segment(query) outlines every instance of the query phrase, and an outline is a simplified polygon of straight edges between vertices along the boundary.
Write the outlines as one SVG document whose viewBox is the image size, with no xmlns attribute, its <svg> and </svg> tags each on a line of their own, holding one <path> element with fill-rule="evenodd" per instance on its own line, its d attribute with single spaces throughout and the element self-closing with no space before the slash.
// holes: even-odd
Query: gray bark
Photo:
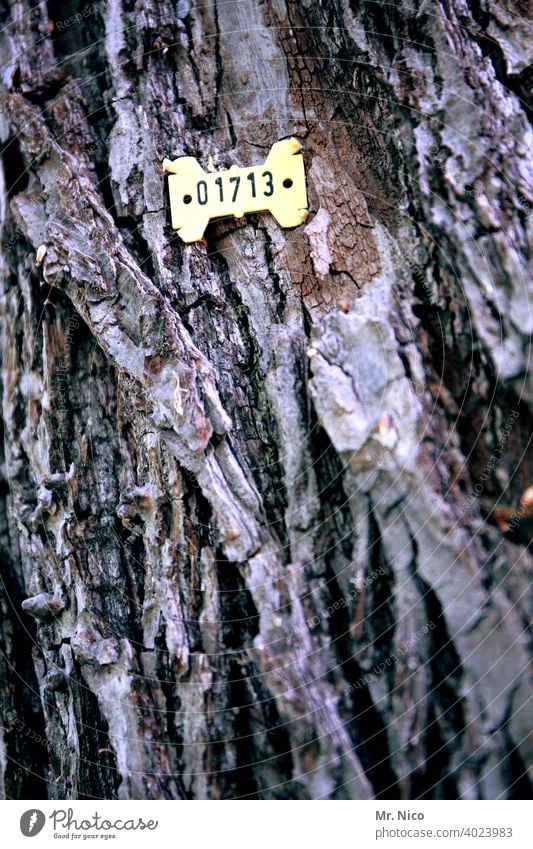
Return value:
<svg viewBox="0 0 533 849">
<path fill-rule="evenodd" d="M 533 197 L 528 167 L 528 26 L 519 0 L 441 3 L 255 0 L 206 4 L 111 0 L 90 6 L 22 1 L 2 5 L 6 22 L 0 36 L 2 99 L 1 415 L 4 433 L 0 497 L 3 592 L 0 769 L 6 798 L 520 798 L 528 792 L 532 756 L 528 722 L 528 549 L 531 521 L 522 494 L 532 481 L 529 444 L 533 395 L 528 369 L 531 314 L 526 261 Z M 161 160 L 187 154 L 220 168 L 261 163 L 273 142 L 291 134 L 303 142 L 310 200 L 308 224 L 282 231 L 268 213 L 210 223 L 204 241 L 186 247 L 171 230 Z"/>
</svg>

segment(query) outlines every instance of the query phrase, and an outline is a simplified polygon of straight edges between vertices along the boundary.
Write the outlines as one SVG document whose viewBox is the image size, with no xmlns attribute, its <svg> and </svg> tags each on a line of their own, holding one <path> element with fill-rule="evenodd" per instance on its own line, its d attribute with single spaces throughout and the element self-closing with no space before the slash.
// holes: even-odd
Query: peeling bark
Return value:
<svg viewBox="0 0 533 849">
<path fill-rule="evenodd" d="M 0 773 L 5 798 L 281 798 L 521 798 L 530 791 L 532 755 L 527 712 L 530 603 L 527 572 L 532 522 L 519 498 L 531 481 L 530 290 L 527 265 L 533 191 L 527 159 L 530 40 L 519 0 L 440 3 L 263 0 L 211 3 L 107 0 L 93 6 L 21 1 L 2 5 L 1 331 L 2 453 L 0 501 L 2 576 Z M 261 163 L 273 141 L 293 134 L 303 142 L 311 212 L 305 227 L 282 231 L 268 213 L 212 222 L 202 242 L 185 246 L 171 230 L 161 160 L 187 154 L 220 168 Z"/>
</svg>

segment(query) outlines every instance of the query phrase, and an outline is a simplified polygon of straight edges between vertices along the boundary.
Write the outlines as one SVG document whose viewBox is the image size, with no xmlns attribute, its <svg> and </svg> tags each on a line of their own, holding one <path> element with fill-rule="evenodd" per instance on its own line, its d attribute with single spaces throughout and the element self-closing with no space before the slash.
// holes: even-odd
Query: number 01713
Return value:
<svg viewBox="0 0 533 849">
<path fill-rule="evenodd" d="M 234 204 L 251 199 L 256 199 L 259 194 L 266 198 L 271 197 L 274 193 L 274 178 L 271 171 L 265 170 L 258 175 L 253 170 L 244 177 L 238 174 L 229 177 L 230 171 L 223 176 L 218 176 L 211 180 L 205 179 L 199 180 L 196 185 L 196 198 L 199 205 L 203 206 L 218 202 L 223 204 L 227 201 Z M 184 196 L 184 204 L 191 204 L 194 198 L 189 194 Z"/>
</svg>

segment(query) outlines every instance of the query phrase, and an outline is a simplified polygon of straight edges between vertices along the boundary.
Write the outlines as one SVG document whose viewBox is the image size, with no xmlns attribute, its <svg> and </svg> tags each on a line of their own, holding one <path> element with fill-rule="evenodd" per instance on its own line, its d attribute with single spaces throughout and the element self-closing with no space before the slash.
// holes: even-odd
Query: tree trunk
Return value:
<svg viewBox="0 0 533 849">
<path fill-rule="evenodd" d="M 4 795 L 19 798 L 299 798 L 522 798 L 528 791 L 533 748 L 528 731 L 528 564 L 532 387 L 527 373 L 531 315 L 526 264 L 532 195 L 527 170 L 528 32 L 522 0 L 372 3 L 353 0 L 250 0 L 209 3 L 106 0 L 98 4 L 2 2 L 5 19 L 1 35 L 3 172 L 1 300 L 3 457 L 0 520 L 3 553 L 1 758 Z M 311 215 L 302 227 L 283 231 L 268 212 L 210 222 L 203 241 L 186 246 L 171 229 L 162 158 L 192 155 L 206 168 L 261 164 L 274 141 L 292 135 L 303 143 Z"/>
</svg>

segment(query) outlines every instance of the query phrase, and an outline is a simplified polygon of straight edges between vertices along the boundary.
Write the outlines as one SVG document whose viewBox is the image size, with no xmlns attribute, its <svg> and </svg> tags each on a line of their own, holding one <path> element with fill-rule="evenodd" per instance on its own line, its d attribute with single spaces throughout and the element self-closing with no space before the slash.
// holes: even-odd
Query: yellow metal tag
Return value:
<svg viewBox="0 0 533 849">
<path fill-rule="evenodd" d="M 164 170 L 171 173 L 168 177 L 172 226 L 184 242 L 188 243 L 200 240 L 210 219 L 229 215 L 240 218 L 246 213 L 268 210 L 282 227 L 294 227 L 304 222 L 308 214 L 308 207 L 304 163 L 300 143 L 292 137 L 274 143 L 264 163 L 253 167 L 239 167 L 234 165 L 228 170 L 209 173 L 205 172 L 195 158 L 186 156 L 171 160 L 165 159 L 163 163 Z"/>
</svg>

